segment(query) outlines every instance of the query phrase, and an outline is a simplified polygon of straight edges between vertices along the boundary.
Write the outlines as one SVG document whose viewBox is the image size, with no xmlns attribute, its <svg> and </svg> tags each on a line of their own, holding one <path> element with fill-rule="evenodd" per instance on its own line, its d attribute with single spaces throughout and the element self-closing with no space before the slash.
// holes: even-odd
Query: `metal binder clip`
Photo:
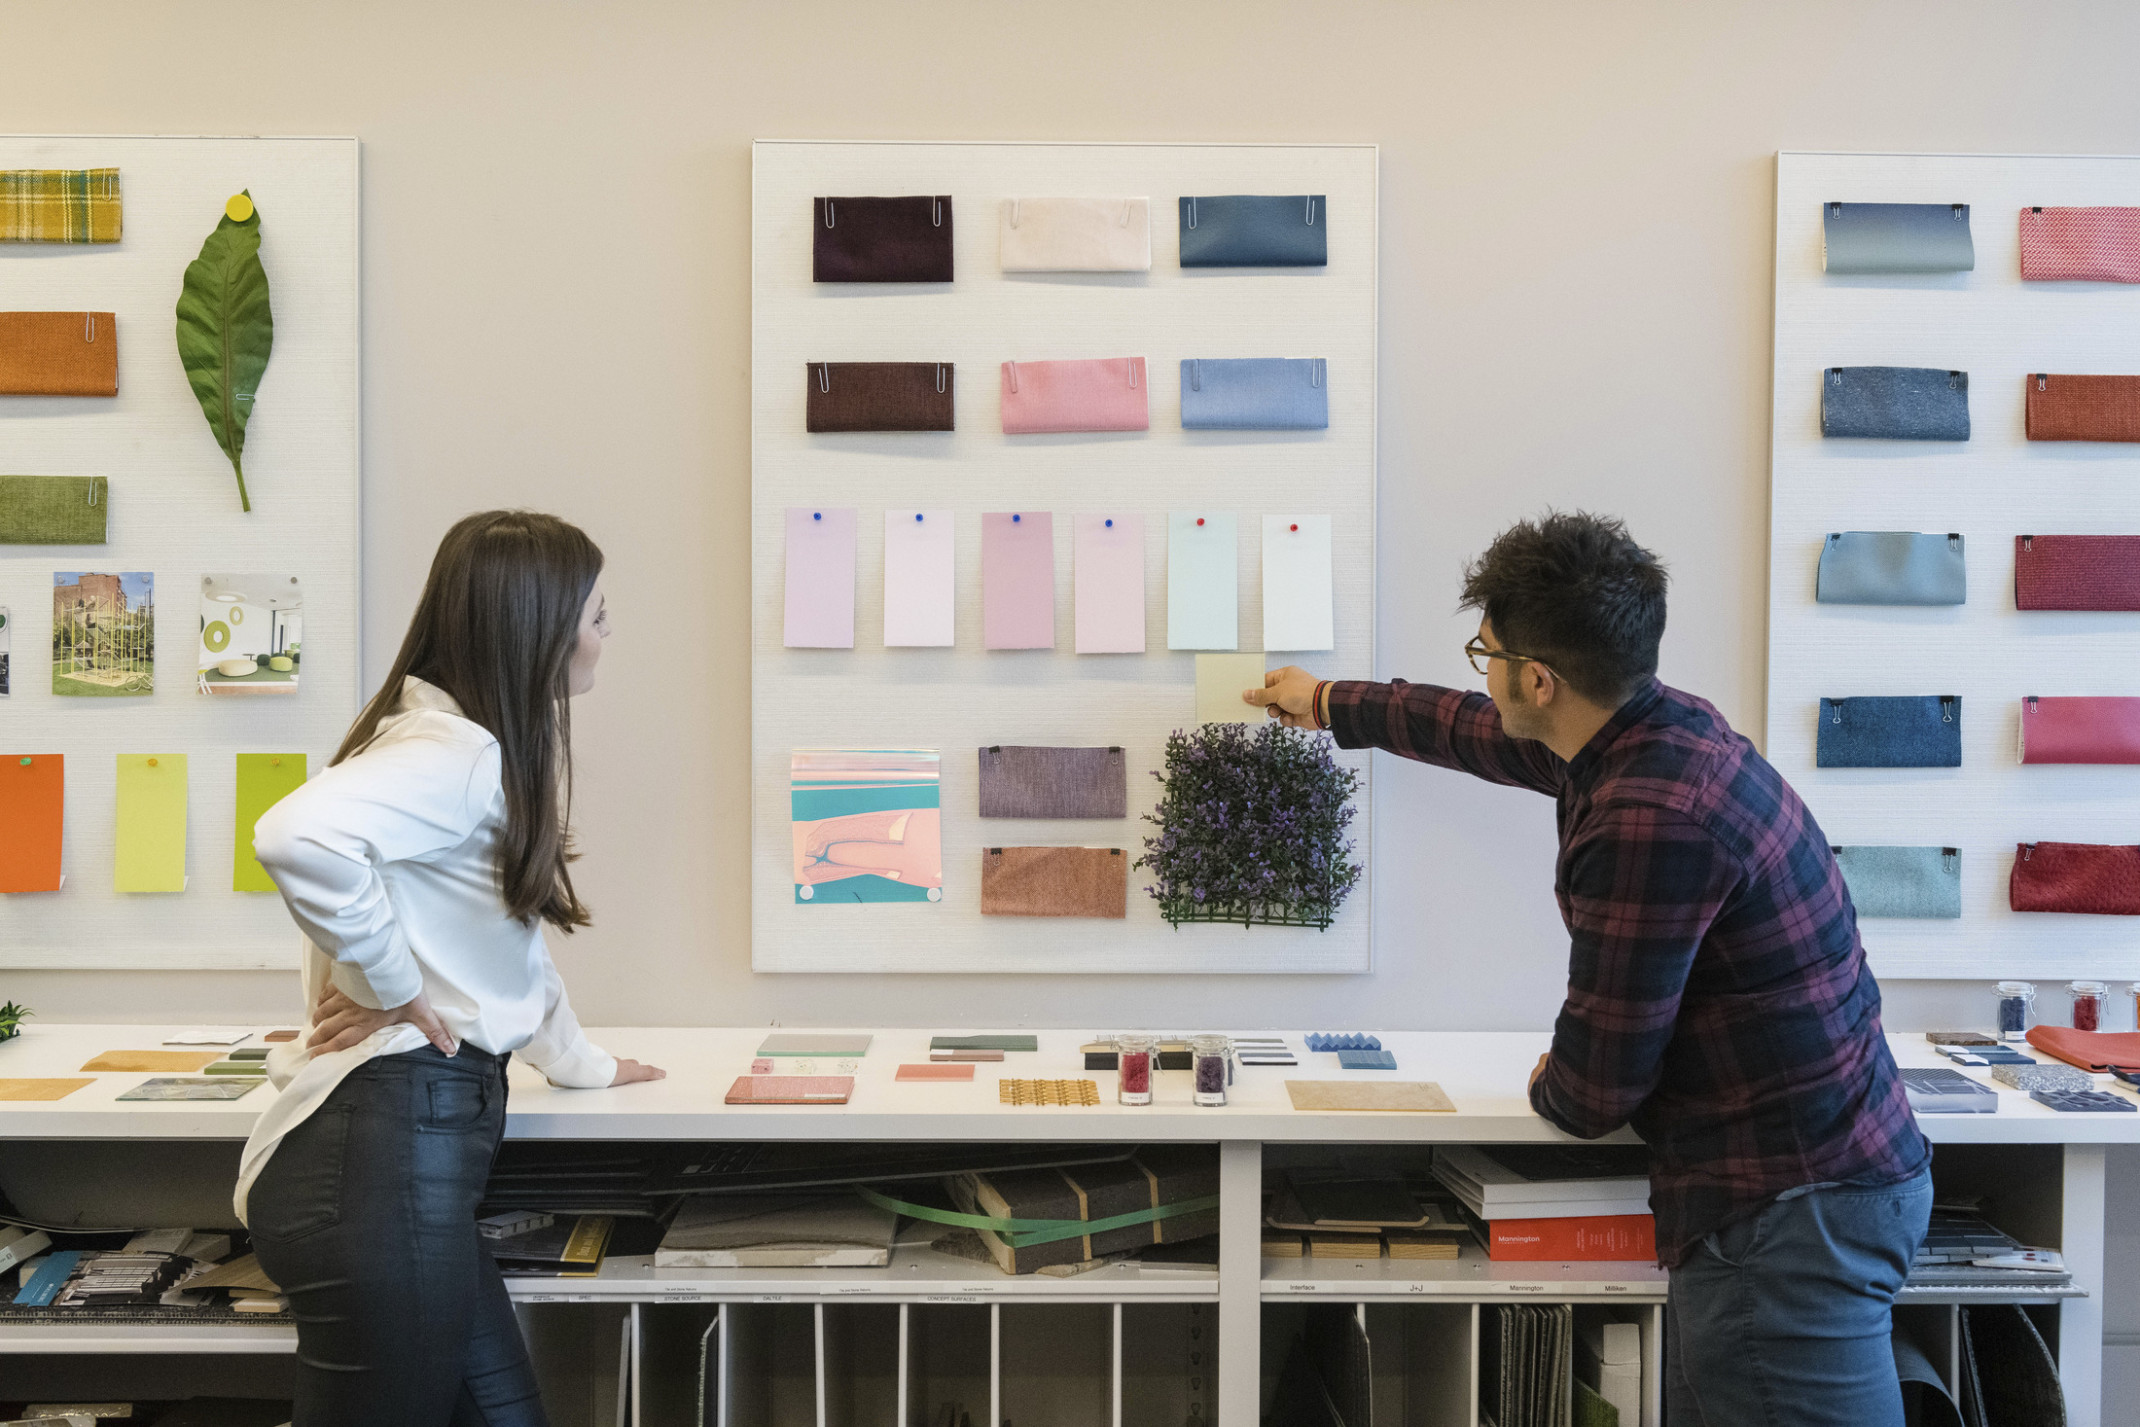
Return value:
<svg viewBox="0 0 2140 1427">
<path fill-rule="evenodd" d="M 1966 373 L 1950 370 L 1948 374 L 1950 390 L 1962 390 L 1966 381 Z"/>
<path fill-rule="evenodd" d="M 1187 227 L 1193 231 L 1197 226 L 1197 199 L 1192 196 L 1187 198 Z"/>
<path fill-rule="evenodd" d="M 2031 860 L 2036 844 L 2022 844 L 2022 860 L 2025 862 Z"/>
<path fill-rule="evenodd" d="M 2047 373 L 2036 373 L 2034 377 L 2036 388 L 2039 392 L 2047 390 Z"/>
<path fill-rule="evenodd" d="M 1948 537 L 1950 549 L 1958 553 L 1962 550 L 1963 538 L 1960 533 L 1949 533 Z"/>
<path fill-rule="evenodd" d="M 2040 696 L 2030 696 L 2025 699 L 2025 706 L 2027 711 L 2033 713 L 2038 711 L 2038 707 L 2040 700 Z"/>
<path fill-rule="evenodd" d="M 829 363 L 820 363 L 818 375 L 819 379 L 819 385 L 821 393 L 829 393 Z"/>
<path fill-rule="evenodd" d="M 1967 218 L 1969 205 L 1962 203 L 1955 203 L 1950 205 L 1952 220 L 1966 222 Z"/>
<path fill-rule="evenodd" d="M 827 197 L 824 201 L 824 225 L 828 230 L 835 228 L 835 204 L 833 198 Z"/>
<path fill-rule="evenodd" d="M 1842 368 L 1838 367 L 1829 369 L 1829 373 L 1831 384 L 1837 387 L 1842 386 Z"/>
<path fill-rule="evenodd" d="M 1305 225 L 1313 226 L 1315 222 L 1315 201 L 1313 196 L 1305 196 Z"/>
<path fill-rule="evenodd" d="M 932 220 L 933 226 L 942 227 L 942 203 L 940 198 L 932 198 Z"/>
<path fill-rule="evenodd" d="M 2022 538 L 2022 548 L 2025 553 L 2032 553 L 2033 549 L 2033 535 L 2024 535 Z"/>
<path fill-rule="evenodd" d="M 1014 394 L 1020 391 L 1017 368 L 1017 364 L 1014 360 L 1004 363 L 1005 372 L 1009 383 L 1009 391 Z"/>
<path fill-rule="evenodd" d="M 1950 864 L 1959 862 L 1959 848 L 1945 847 L 1942 851 L 1943 860 Z"/>
<path fill-rule="evenodd" d="M 1829 216 L 1834 217 L 1840 217 L 1843 206 L 1841 202 L 1832 202 L 1828 204 Z"/>
<path fill-rule="evenodd" d="M 946 373 L 943 364 L 939 363 L 936 369 L 936 391 L 940 394 L 946 390 Z"/>
</svg>

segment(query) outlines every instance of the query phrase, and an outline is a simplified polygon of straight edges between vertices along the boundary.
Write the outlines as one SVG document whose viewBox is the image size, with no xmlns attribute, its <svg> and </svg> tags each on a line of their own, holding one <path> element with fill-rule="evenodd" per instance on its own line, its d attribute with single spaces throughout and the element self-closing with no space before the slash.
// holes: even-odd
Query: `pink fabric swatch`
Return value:
<svg viewBox="0 0 2140 1427">
<path fill-rule="evenodd" d="M 1138 431 L 1150 429 L 1144 358 L 1134 358 L 1002 363 L 1000 381 L 1002 430 L 1007 434 Z"/>
<path fill-rule="evenodd" d="M 2081 280 L 2140 283 L 2140 207 L 2029 208 L 2019 212 L 2021 275 L 2025 281 Z"/>
<path fill-rule="evenodd" d="M 1051 513 L 1044 512 L 984 513 L 982 517 L 982 557 L 984 645 L 987 649 L 1053 649 L 1055 641 L 1055 614 L 1054 539 Z"/>
<path fill-rule="evenodd" d="M 853 648 L 856 547 L 856 510 L 789 506 L 786 513 L 784 645 L 793 648 Z"/>
<path fill-rule="evenodd" d="M 1077 653 L 1141 653 L 1145 651 L 1145 552 L 1144 521 L 1141 514 L 1079 515 L 1074 517 L 1074 558 L 1075 648 Z"/>
</svg>

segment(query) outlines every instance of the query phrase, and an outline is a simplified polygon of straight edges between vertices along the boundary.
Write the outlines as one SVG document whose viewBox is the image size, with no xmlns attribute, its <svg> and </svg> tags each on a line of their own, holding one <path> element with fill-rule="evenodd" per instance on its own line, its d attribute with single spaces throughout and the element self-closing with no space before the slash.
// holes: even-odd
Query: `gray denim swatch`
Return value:
<svg viewBox="0 0 2140 1427">
<path fill-rule="evenodd" d="M 1121 818 L 1126 816 L 1126 758 L 1121 747 L 1061 747 L 1000 745 L 979 748 L 979 816 L 986 818 Z"/>
<path fill-rule="evenodd" d="M 1822 376 L 1822 433 L 1824 437 L 1951 441 L 1967 441 L 1970 436 L 1967 372 L 1949 370 L 1870 366 L 1828 368 Z"/>
<path fill-rule="evenodd" d="M 1824 267 L 1829 274 L 1912 274 L 1973 271 L 1974 255 L 1967 204 L 1903 204 L 1830 202 L 1823 205 Z"/>
<path fill-rule="evenodd" d="M 1961 698 L 1950 696 L 1824 698 L 1818 701 L 1817 767 L 1961 767 Z"/>
<path fill-rule="evenodd" d="M 1833 604 L 1943 606 L 1966 603 L 1964 540 L 1961 534 L 1854 531 L 1831 533 L 1826 537 L 1818 565 L 1816 601 Z"/>
<path fill-rule="evenodd" d="M 1832 849 L 1858 914 L 1862 917 L 1949 919 L 1961 917 L 1960 854 L 1957 848 L 1921 846 L 1839 846 Z"/>
</svg>

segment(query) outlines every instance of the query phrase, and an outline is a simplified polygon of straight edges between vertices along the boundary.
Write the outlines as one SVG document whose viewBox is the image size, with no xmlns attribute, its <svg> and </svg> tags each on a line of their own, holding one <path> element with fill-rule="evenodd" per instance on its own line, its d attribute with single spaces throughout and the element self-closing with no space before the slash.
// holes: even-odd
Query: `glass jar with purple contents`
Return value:
<svg viewBox="0 0 2140 1427">
<path fill-rule="evenodd" d="M 1998 1002 L 1998 1032 L 2002 1040 L 2017 1042 L 2025 1040 L 2031 1019 L 2036 990 L 2034 984 L 2023 981 L 2000 981 L 1996 987 Z"/>
<path fill-rule="evenodd" d="M 1115 1037 L 1118 1060 L 1118 1102 L 1124 1105 L 1141 1106 L 1152 1104 L 1156 1041 L 1151 1035 L 1123 1033 Z"/>
<path fill-rule="evenodd" d="M 1189 1046 L 1193 1075 L 1193 1104 L 1197 1106 L 1224 1106 L 1227 1102 L 1231 1047 L 1227 1036 L 1215 1034 L 1203 1034 L 1190 1037 Z"/>
</svg>

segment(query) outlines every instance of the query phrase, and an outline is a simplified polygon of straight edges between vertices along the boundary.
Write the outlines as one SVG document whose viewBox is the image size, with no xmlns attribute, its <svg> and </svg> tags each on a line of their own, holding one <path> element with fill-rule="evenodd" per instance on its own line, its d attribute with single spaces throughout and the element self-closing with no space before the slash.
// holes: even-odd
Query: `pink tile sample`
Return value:
<svg viewBox="0 0 2140 1427">
<path fill-rule="evenodd" d="M 990 649 L 1053 649 L 1055 641 L 1055 615 L 1054 538 L 1051 512 L 984 513 L 982 517 L 982 557 L 984 648 Z"/>
<path fill-rule="evenodd" d="M 856 510 L 849 508 L 788 507 L 786 519 L 784 645 L 793 648 L 853 648 L 856 547 Z"/>
<path fill-rule="evenodd" d="M 1075 648 L 1077 653 L 1141 653 L 1145 651 L 1145 551 L 1144 520 L 1141 514 L 1100 514 L 1074 516 L 1074 554 Z"/>
</svg>

